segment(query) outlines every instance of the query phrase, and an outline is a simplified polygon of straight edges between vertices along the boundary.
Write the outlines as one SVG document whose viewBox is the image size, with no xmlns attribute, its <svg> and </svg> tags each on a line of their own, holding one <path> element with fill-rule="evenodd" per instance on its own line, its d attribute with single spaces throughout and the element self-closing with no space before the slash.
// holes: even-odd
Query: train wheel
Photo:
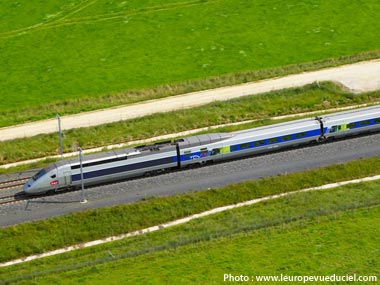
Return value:
<svg viewBox="0 0 380 285">
<path fill-rule="evenodd" d="M 327 141 L 326 137 L 324 135 L 320 137 L 319 137 L 317 141 L 319 143 L 323 143 Z"/>
<path fill-rule="evenodd" d="M 56 193 L 56 189 L 51 189 L 47 191 L 46 194 L 49 195 L 54 195 Z"/>
</svg>

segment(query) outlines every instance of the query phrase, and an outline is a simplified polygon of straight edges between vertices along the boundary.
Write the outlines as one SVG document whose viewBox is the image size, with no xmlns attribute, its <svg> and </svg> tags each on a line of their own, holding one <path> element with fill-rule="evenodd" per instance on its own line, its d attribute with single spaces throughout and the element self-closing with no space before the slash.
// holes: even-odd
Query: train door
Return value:
<svg viewBox="0 0 380 285">
<path fill-rule="evenodd" d="M 67 185 L 67 187 L 71 185 L 72 181 L 71 176 L 71 171 L 64 171 L 63 175 L 64 173 L 65 185 L 66 187 Z"/>
</svg>

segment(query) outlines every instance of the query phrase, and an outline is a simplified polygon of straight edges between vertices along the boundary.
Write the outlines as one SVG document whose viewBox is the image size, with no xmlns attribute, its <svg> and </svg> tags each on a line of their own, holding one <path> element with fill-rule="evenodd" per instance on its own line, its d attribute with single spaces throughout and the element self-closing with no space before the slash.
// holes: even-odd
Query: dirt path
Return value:
<svg viewBox="0 0 380 285">
<path fill-rule="evenodd" d="M 161 99 L 148 101 L 131 105 L 108 109 L 89 112 L 66 116 L 61 118 L 63 130 L 82 127 L 87 127 L 139 117 L 159 112 L 163 112 L 203 105 L 215 101 L 228 100 L 234 98 L 288 88 L 301 86 L 312 83 L 316 81 L 332 81 L 340 83 L 352 91 L 357 93 L 369 91 L 380 90 L 380 60 L 373 60 L 332 68 L 330 68 L 277 78 L 250 83 L 185 94 Z M 3 128 L 0 129 L 0 141 L 18 138 L 33 136 L 39 134 L 56 132 L 58 128 L 56 119 L 52 119 Z"/>
</svg>

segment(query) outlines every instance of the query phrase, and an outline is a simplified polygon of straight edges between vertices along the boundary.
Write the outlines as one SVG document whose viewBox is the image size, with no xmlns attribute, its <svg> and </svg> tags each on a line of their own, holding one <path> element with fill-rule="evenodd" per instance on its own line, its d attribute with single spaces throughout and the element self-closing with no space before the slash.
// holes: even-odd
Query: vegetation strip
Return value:
<svg viewBox="0 0 380 285">
<path fill-rule="evenodd" d="M 221 212 L 245 206 L 247 206 L 261 202 L 299 193 L 334 188 L 349 184 L 353 184 L 370 181 L 379 180 L 380 178 L 380 174 L 375 176 L 328 184 L 316 187 L 308 188 L 295 191 L 282 193 L 268 196 L 239 203 L 233 205 L 229 205 L 212 209 L 204 212 L 180 219 L 144 229 L 139 230 L 125 234 L 123 234 L 102 239 L 71 246 L 53 251 L 22 258 L 11 261 L 0 263 L 0 267 L 5 267 L 33 260 L 55 255 L 65 253 L 71 251 L 94 246 L 131 237 L 140 235 L 166 228 L 186 223 L 192 220 L 204 217 Z"/>
<path fill-rule="evenodd" d="M 141 118 L 89 128 L 76 129 L 64 132 L 63 144 L 64 152 L 73 152 L 79 144 L 84 149 L 145 139 L 162 135 L 181 132 L 191 129 L 205 128 L 211 125 L 217 125 L 235 123 L 244 121 L 261 119 L 262 121 L 254 122 L 247 125 L 225 127 L 217 131 L 233 131 L 260 126 L 268 123 L 267 119 L 263 118 L 307 112 L 324 109 L 328 109 L 361 104 L 372 104 L 378 102 L 380 97 L 380 91 L 355 95 L 345 91 L 335 84 L 326 82 L 288 90 L 284 90 L 227 101 L 229 103 L 216 102 L 200 107 L 178 111 L 153 115 Z M 42 135 L 31 138 L 0 142 L 0 164 L 4 164 L 57 154 L 58 139 L 56 134 Z M 47 161 L 38 165 L 31 166 L 35 169 L 52 161 Z M 5 169 L 0 169 L 3 174 Z M 20 167 L 14 171 L 20 171 Z"/>
<path fill-rule="evenodd" d="M 257 119 L 253 119 L 255 120 L 250 120 L 233 123 L 229 123 L 225 124 L 206 127 L 185 131 L 178 133 L 163 135 L 146 139 L 113 145 L 84 150 L 83 153 L 86 154 L 94 153 L 109 150 L 120 148 L 124 148 L 129 146 L 138 145 L 149 143 L 153 143 L 156 141 L 171 139 L 195 134 L 209 130 L 212 130 L 232 126 L 236 126 L 260 121 Z M 330 112 L 347 110 L 369 106 L 374 104 L 361 104 L 357 105 L 343 107 L 327 109 L 301 113 L 272 117 L 267 119 L 272 121 L 281 120 L 298 117 L 305 116 L 309 116 L 315 114 L 329 113 Z M 0 165 L 0 168 L 9 168 L 17 166 L 21 164 L 27 164 L 39 162 L 48 159 L 58 159 L 62 156 L 58 155 L 53 155 L 55 156 L 43 157 L 31 160 L 23 161 L 18 162 L 4 165 Z M 66 158 L 76 156 L 78 155 L 78 152 L 64 153 L 63 156 Z"/>
</svg>

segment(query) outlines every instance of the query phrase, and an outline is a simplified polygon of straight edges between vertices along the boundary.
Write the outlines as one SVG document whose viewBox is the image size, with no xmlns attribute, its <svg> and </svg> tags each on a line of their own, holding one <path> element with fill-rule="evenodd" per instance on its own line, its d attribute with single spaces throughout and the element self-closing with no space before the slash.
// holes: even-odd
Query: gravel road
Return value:
<svg viewBox="0 0 380 285">
<path fill-rule="evenodd" d="M 67 116 L 61 118 L 63 130 L 82 127 L 86 127 L 135 118 L 159 112 L 164 112 L 199 106 L 215 101 L 227 100 L 239 97 L 273 91 L 276 90 L 301 86 L 312 83 L 316 81 L 333 81 L 338 82 L 354 92 L 362 92 L 376 90 L 380 89 L 380 59 L 352 64 L 303 73 L 238 85 L 197 92 L 155 100 L 140 103 L 131 105 Z M 43 133 L 51 133 L 57 131 L 57 123 L 55 118 L 53 119 L 4 128 L 0 128 L 0 141 L 12 139 L 32 136 Z"/>
<path fill-rule="evenodd" d="M 81 195 L 80 191 L 65 193 L 59 195 L 36 199 L 29 202 L 25 201 L 9 205 L 0 206 L 0 226 L 2 227 L 34 220 L 38 220 L 73 212 L 134 202 L 150 197 L 165 196 L 218 187 L 243 181 L 286 173 L 290 173 L 358 159 L 380 155 L 380 133 L 369 136 L 364 136 L 342 141 L 303 148 L 289 150 L 281 152 L 216 164 L 194 169 L 179 171 L 153 177 L 143 178 L 117 183 L 90 188 L 85 190 L 86 198 L 90 201 L 86 204 L 80 204 Z"/>
</svg>

